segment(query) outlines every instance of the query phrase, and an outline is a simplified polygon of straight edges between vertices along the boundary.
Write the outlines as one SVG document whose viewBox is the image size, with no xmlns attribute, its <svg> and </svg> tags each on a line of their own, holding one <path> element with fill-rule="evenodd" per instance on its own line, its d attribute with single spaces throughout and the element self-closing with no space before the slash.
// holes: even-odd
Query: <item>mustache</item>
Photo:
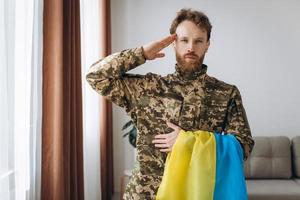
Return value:
<svg viewBox="0 0 300 200">
<path fill-rule="evenodd" d="M 193 57 L 197 57 L 198 59 L 198 57 L 195 53 L 191 52 L 192 53 L 188 53 L 184 54 L 184 58 L 187 57 L 192 56 Z"/>
</svg>

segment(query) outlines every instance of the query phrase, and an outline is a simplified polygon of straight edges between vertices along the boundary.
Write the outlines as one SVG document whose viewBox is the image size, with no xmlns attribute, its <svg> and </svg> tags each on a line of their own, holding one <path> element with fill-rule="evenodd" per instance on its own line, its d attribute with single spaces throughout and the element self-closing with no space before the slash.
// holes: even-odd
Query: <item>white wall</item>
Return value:
<svg viewBox="0 0 300 200">
<path fill-rule="evenodd" d="M 155 0 L 112 0 L 112 51 L 116 52 L 126 48 L 136 47 L 165 36 L 169 33 L 169 26 L 177 11 L 184 7 L 192 8 L 204 11 L 209 17 L 213 26 L 212 32 L 211 45 L 204 63 L 208 64 L 208 74 L 216 77 L 226 82 L 237 85 L 241 92 L 244 104 L 253 135 L 285 135 L 289 136 L 300 135 L 300 89 L 296 87 L 299 78 L 300 38 L 300 1 L 292 0 L 267 0 L 263 1 L 257 0 L 248 1 L 228 0 L 223 2 L 198 0 L 181 1 L 167 0 L 163 1 Z M 114 126 L 114 156 L 115 190 L 119 191 L 120 177 L 124 169 L 131 169 L 133 162 L 133 149 L 128 145 L 128 141 L 122 138 L 121 127 L 128 119 L 124 111 L 114 105 L 114 116 L 113 120 Z M 174 72 L 175 57 L 172 50 L 169 46 L 165 51 L 166 58 L 155 61 L 150 61 L 130 72 L 144 74 L 150 71 L 163 75 Z"/>
</svg>

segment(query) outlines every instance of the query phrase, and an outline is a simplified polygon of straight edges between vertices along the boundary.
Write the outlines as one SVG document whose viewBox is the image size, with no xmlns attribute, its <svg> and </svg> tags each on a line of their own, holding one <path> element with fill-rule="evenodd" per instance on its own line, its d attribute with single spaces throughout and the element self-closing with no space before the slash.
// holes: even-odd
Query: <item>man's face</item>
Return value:
<svg viewBox="0 0 300 200">
<path fill-rule="evenodd" d="M 176 30 L 177 38 L 173 43 L 174 48 L 176 55 L 176 59 L 178 63 L 183 69 L 185 71 L 191 72 L 196 70 L 199 66 L 203 62 L 205 54 L 208 48 L 210 43 L 207 39 L 207 30 L 197 27 L 192 21 L 185 20 L 179 24 Z"/>
</svg>

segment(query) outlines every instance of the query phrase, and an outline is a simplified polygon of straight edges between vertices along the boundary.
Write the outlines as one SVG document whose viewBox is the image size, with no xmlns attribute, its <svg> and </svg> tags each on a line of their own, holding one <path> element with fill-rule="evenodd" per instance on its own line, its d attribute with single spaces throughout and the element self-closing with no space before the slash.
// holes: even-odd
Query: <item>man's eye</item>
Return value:
<svg viewBox="0 0 300 200">
<path fill-rule="evenodd" d="M 180 40 L 183 42 L 187 42 L 189 40 L 184 39 Z"/>
<path fill-rule="evenodd" d="M 196 43 L 202 43 L 204 41 L 200 40 L 197 40 Z"/>
</svg>

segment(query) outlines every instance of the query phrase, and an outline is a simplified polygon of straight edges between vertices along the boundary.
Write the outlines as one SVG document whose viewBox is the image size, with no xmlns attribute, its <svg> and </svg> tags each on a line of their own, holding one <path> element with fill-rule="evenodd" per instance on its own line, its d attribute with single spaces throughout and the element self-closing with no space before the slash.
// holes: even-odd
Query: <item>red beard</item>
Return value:
<svg viewBox="0 0 300 200">
<path fill-rule="evenodd" d="M 182 56 L 180 56 L 176 51 L 176 58 L 177 62 L 184 72 L 190 72 L 197 71 L 197 70 L 202 64 L 204 59 L 204 55 L 200 58 L 195 54 L 193 52 L 185 54 Z M 187 58 L 193 58 L 189 60 L 191 61 L 186 61 Z"/>
</svg>

